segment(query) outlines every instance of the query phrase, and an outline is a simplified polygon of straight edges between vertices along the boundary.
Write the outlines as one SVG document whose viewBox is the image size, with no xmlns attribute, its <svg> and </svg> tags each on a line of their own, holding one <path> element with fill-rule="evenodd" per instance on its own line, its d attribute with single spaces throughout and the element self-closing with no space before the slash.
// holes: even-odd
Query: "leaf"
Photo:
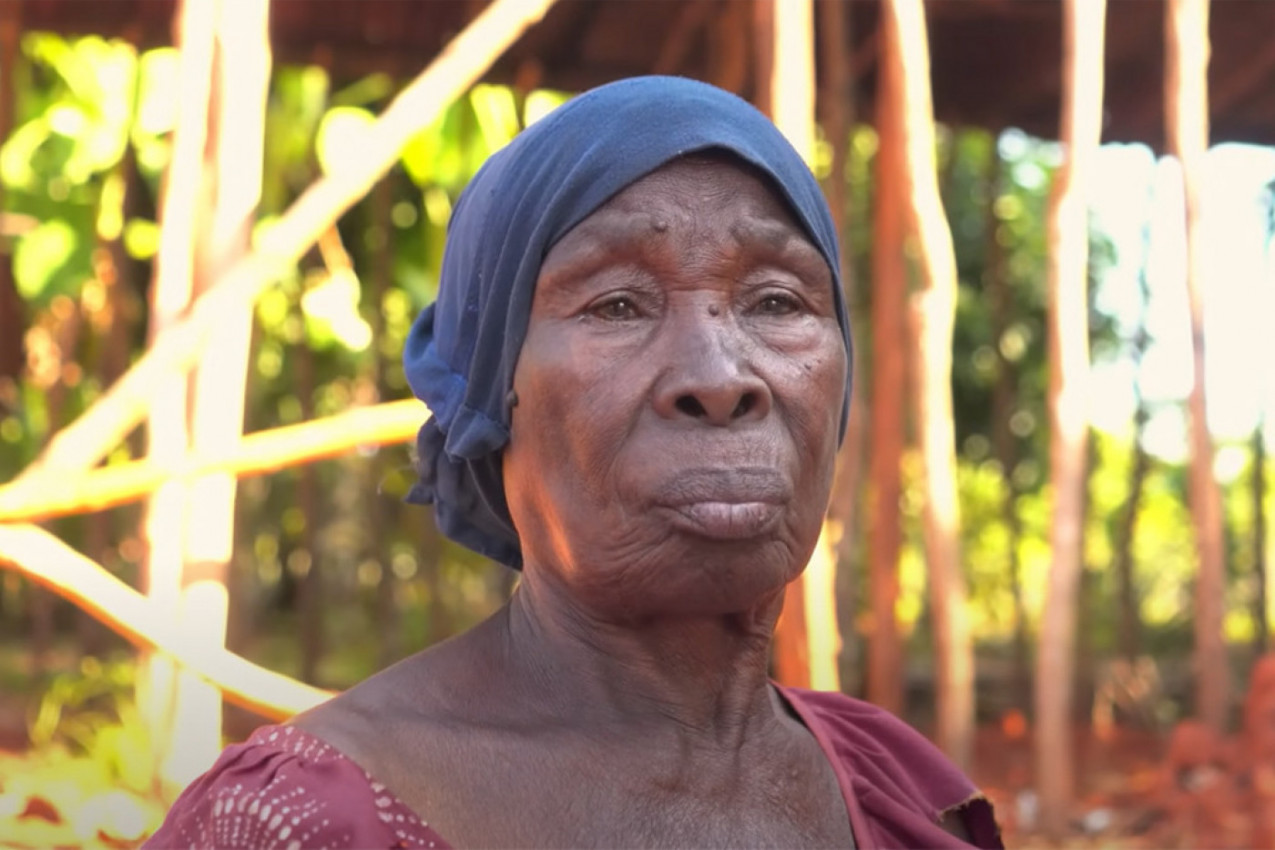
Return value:
<svg viewBox="0 0 1275 850">
<path fill-rule="evenodd" d="M 320 123 L 315 143 L 317 157 L 323 172 L 330 174 L 339 167 L 342 162 L 359 158 L 369 130 L 375 124 L 375 117 L 366 109 L 342 106 L 329 110 Z"/>
<path fill-rule="evenodd" d="M 506 86 L 478 85 L 471 92 L 469 98 L 477 118 L 479 127 L 486 149 L 485 154 L 489 155 L 506 146 L 520 132 L 517 108 L 512 90 Z"/>
<path fill-rule="evenodd" d="M 64 219 L 53 219 L 42 223 L 19 239 L 14 256 L 14 272 L 19 293 L 26 299 L 31 301 L 44 300 L 53 294 L 54 284 L 59 283 L 65 268 L 79 249 L 80 234 Z"/>
<path fill-rule="evenodd" d="M 524 104 L 524 125 L 529 126 L 539 120 L 570 99 L 572 95 L 560 92 L 547 90 L 535 90 L 528 95 Z"/>
<path fill-rule="evenodd" d="M 24 124 L 11 134 L 0 150 L 0 177 L 9 188 L 34 188 L 36 181 L 36 173 L 32 166 L 37 151 L 49 137 L 51 129 L 47 120 L 42 116 Z"/>
<path fill-rule="evenodd" d="M 160 236 L 160 230 L 157 223 L 144 219 L 134 218 L 128 220 L 123 229 L 123 240 L 126 251 L 133 258 L 139 260 L 147 260 L 151 258 L 157 253 Z"/>
</svg>

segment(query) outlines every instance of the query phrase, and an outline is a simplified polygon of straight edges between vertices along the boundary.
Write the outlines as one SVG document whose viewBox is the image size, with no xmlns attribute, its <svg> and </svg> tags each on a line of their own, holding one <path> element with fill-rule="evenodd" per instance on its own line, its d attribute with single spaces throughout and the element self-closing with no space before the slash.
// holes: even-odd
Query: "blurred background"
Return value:
<svg viewBox="0 0 1275 850">
<path fill-rule="evenodd" d="M 577 91 L 628 75 L 669 72 L 707 80 L 749 98 L 778 122 L 822 181 L 840 228 L 856 344 L 855 402 L 824 534 L 803 584 L 790 592 L 776 645 L 775 676 L 786 683 L 840 690 L 885 705 L 933 737 L 987 789 L 1011 843 L 1047 846 L 1275 846 L 1275 664 L 1269 657 L 1275 346 L 1275 7 L 1252 0 L 1005 2 L 1001 0 L 430 0 L 6 0 L 0 4 L 0 621 L 0 847 L 129 847 L 145 839 L 174 797 L 227 744 L 480 621 L 507 600 L 518 576 L 441 538 L 429 510 L 402 501 L 413 482 L 411 440 L 429 412 L 411 397 L 398 358 L 413 317 L 434 298 L 451 207 L 486 157 Z"/>
</svg>

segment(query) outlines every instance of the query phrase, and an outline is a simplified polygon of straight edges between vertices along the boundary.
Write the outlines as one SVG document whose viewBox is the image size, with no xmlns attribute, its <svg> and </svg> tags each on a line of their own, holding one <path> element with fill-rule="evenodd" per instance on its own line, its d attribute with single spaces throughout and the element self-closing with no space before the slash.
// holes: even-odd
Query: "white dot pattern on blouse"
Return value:
<svg viewBox="0 0 1275 850">
<path fill-rule="evenodd" d="M 333 817 L 341 821 L 362 814 L 342 810 L 341 803 L 307 791 L 302 778 L 307 764 L 348 759 L 334 748 L 293 727 L 281 726 L 258 731 L 249 742 L 292 756 L 285 762 L 290 769 L 278 768 L 264 787 L 246 789 L 242 783 L 216 782 L 202 806 L 180 824 L 177 834 L 181 846 L 196 850 L 209 847 L 256 848 L 263 850 L 335 850 L 352 846 L 353 836 L 349 829 L 332 829 Z M 420 820 L 367 773 L 359 768 L 373 795 L 377 818 L 398 839 L 386 850 L 404 850 L 411 847 L 434 848 L 436 844 L 425 834 L 428 824 Z"/>
</svg>

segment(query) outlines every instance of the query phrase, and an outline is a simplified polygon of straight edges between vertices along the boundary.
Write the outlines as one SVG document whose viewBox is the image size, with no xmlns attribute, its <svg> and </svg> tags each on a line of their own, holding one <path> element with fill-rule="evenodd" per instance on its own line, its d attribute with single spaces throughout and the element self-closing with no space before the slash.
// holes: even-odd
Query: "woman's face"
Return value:
<svg viewBox="0 0 1275 850">
<path fill-rule="evenodd" d="M 677 160 L 633 184 L 577 225 L 550 250 L 540 271 L 528 328 L 513 382 L 518 398 L 503 467 L 507 497 L 528 571 L 563 583 L 582 604 L 618 617 L 739 612 L 756 605 L 800 573 L 812 550 L 827 506 L 847 369 L 828 265 L 767 183 L 728 160 Z"/>
</svg>

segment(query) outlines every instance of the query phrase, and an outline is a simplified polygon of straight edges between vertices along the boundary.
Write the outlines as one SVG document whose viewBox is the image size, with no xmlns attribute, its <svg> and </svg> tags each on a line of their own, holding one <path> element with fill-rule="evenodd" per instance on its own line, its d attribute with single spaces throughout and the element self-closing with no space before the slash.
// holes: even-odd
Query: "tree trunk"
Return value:
<svg viewBox="0 0 1275 850">
<path fill-rule="evenodd" d="M 23 338 L 26 325 L 25 306 L 17 290 L 12 265 L 12 253 L 6 253 L 0 257 L 0 382 L 11 381 L 15 387 L 22 372 L 25 361 Z M 21 32 L 21 3 L 2 3 L 0 7 L 0 140 L 8 140 L 14 127 L 14 107 L 17 90 L 14 74 Z M 4 209 L 4 187 L 0 184 L 0 209 Z"/>
<path fill-rule="evenodd" d="M 1120 519 L 1116 538 L 1117 618 L 1117 638 L 1119 655 L 1132 667 L 1141 653 L 1141 627 L 1134 555 L 1137 526 L 1146 479 L 1150 469 L 1150 458 L 1141 444 L 1149 416 L 1144 402 L 1139 397 L 1135 417 L 1135 424 L 1132 445 L 1134 458 L 1129 478 L 1128 494 Z"/>
<path fill-rule="evenodd" d="M 381 638 L 379 650 L 381 666 L 386 667 L 404 655 L 403 638 L 396 598 L 397 578 L 393 569 L 387 530 L 395 528 L 394 516 L 398 509 L 398 501 L 382 498 L 380 491 L 383 456 L 379 451 L 367 460 L 368 478 L 366 502 L 369 552 L 383 567 L 376 600 L 377 628 Z M 378 402 L 386 401 L 390 394 L 380 345 L 385 336 L 384 298 L 392 283 L 394 248 L 394 228 L 391 218 L 393 199 L 392 185 L 388 176 L 372 191 L 373 228 L 385 236 L 373 254 L 372 343 L 369 349 L 371 381 Z"/>
<path fill-rule="evenodd" d="M 25 305 L 17 290 L 12 263 L 12 252 L 0 255 L 0 417 L 9 413 L 17 404 L 19 382 L 25 367 L 26 355 L 23 341 L 27 323 Z M 17 91 L 14 72 L 19 49 L 21 6 L 17 3 L 0 4 L 0 139 L 7 140 L 12 132 L 14 120 L 14 107 Z M 3 594 L 7 585 L 0 583 L 0 616 L 4 615 Z M 4 208 L 4 186 L 0 182 L 0 209 Z M 22 587 L 15 582 L 9 588 Z"/>
<path fill-rule="evenodd" d="M 1254 518 L 1254 531 L 1253 535 L 1255 587 L 1253 613 L 1255 629 L 1254 648 L 1255 658 L 1265 654 L 1269 645 L 1269 626 L 1267 614 L 1268 595 L 1267 584 L 1266 542 L 1267 532 L 1265 509 L 1266 477 L 1266 456 L 1264 436 L 1264 417 L 1260 416 L 1252 437 L 1253 447 L 1252 491 Z"/>
<path fill-rule="evenodd" d="M 867 699 L 896 714 L 903 711 L 903 659 L 895 611 L 899 590 L 899 565 L 902 537 L 900 513 L 902 455 L 904 446 L 905 395 L 908 353 L 905 341 L 906 275 L 904 240 L 905 163 L 903 154 L 904 84 L 897 62 L 881 62 L 878 69 L 877 122 L 878 141 L 875 168 L 875 200 L 873 214 L 871 384 L 868 537 L 871 608 L 867 670 Z"/>
<path fill-rule="evenodd" d="M 1196 712 L 1201 719 L 1218 733 L 1225 732 L 1230 706 L 1230 682 L 1229 663 L 1223 633 L 1225 582 L 1224 522 L 1220 489 L 1213 475 L 1213 447 L 1208 429 L 1203 328 L 1204 260 L 1200 185 L 1208 141 L 1207 71 L 1210 51 L 1208 36 L 1208 0 L 1168 0 L 1165 22 L 1165 107 L 1167 148 L 1180 164 L 1184 191 L 1187 262 L 1187 284 L 1193 357 L 1194 384 L 1188 400 L 1190 502 L 1199 560 L 1194 613 L 1195 640 Z"/>
<path fill-rule="evenodd" d="M 1006 251 L 1001 242 L 1001 223 L 996 211 L 996 202 L 1001 190 L 1003 169 L 998 150 L 993 141 L 988 179 L 989 190 L 985 274 L 985 285 L 991 307 L 992 334 L 997 361 L 997 372 L 992 392 L 991 437 L 993 453 L 1001 470 L 1002 484 L 1001 514 L 1007 532 L 1006 549 L 1006 571 L 1013 603 L 1014 626 L 1012 670 L 1012 702 L 1020 710 L 1027 711 L 1031 701 L 1028 632 L 1019 549 L 1022 537 L 1022 524 L 1018 509 L 1019 490 L 1014 477 L 1019 458 L 1016 438 L 1010 427 L 1018 381 L 1015 364 L 1006 354 L 1006 337 L 1013 318 L 1014 299 L 1006 268 Z"/>
<path fill-rule="evenodd" d="M 850 19 L 845 2 L 827 2 L 818 4 L 821 74 L 827 83 L 819 98 L 825 134 L 832 142 L 832 161 L 825 191 L 841 246 L 840 271 L 843 291 L 854 325 L 858 299 L 854 272 L 848 219 L 851 213 L 848 196 L 850 137 L 854 125 L 855 91 L 847 48 L 850 38 Z M 837 459 L 833 490 L 828 511 L 829 533 L 838 574 L 849 572 L 857 538 L 862 473 L 865 449 L 864 404 L 860 378 L 862 357 L 852 356 L 850 367 L 852 372 L 850 408 L 846 431 Z M 855 584 L 842 578 L 835 589 L 837 607 L 844 621 L 856 611 Z M 857 668 L 852 628 L 842 642 L 840 670 L 844 674 Z"/>
<path fill-rule="evenodd" d="M 44 394 L 47 420 L 46 440 L 56 433 L 67 418 L 67 408 L 71 389 L 67 377 L 80 359 L 78 349 L 83 323 L 78 304 L 65 295 L 54 297 L 47 311 L 37 314 L 37 331 L 48 349 L 48 363 L 38 371 L 28 369 L 26 380 Z M 43 673 L 56 631 L 55 609 L 59 601 L 42 587 L 32 586 L 26 600 L 31 618 L 31 651 L 34 669 Z"/>
<path fill-rule="evenodd" d="M 829 529 L 826 521 L 804 574 L 789 587 L 775 637 L 775 674 L 784 684 L 838 691 L 840 639 L 836 618 L 835 563 Z M 813 0 L 772 0 L 757 5 L 759 69 L 769 67 L 764 104 L 778 127 L 808 163 L 813 160 L 815 119 Z M 768 57 L 763 42 L 768 33 L 770 37 Z"/>
<path fill-rule="evenodd" d="M 1038 647 L 1035 688 L 1036 750 L 1036 781 L 1041 803 L 1041 824 L 1048 835 L 1059 838 L 1065 829 L 1074 787 L 1074 756 L 1071 733 L 1074 700 L 1075 648 L 1077 589 L 1082 561 L 1087 437 L 1088 321 L 1088 220 L 1084 186 L 1100 136 L 1104 61 L 1105 2 L 1101 0 L 1064 0 L 1062 136 L 1067 155 L 1056 173 L 1049 203 L 1048 350 L 1049 360 L 1050 468 L 1054 499 L 1050 539 L 1053 556 Z"/>
<path fill-rule="evenodd" d="M 1135 549 L 1137 526 L 1147 476 L 1151 468 L 1151 459 L 1142 446 L 1149 413 L 1142 391 L 1142 370 L 1150 340 L 1147 323 L 1150 294 L 1147 271 L 1150 258 L 1151 220 L 1148 216 L 1142 230 L 1143 253 L 1138 276 L 1140 305 L 1131 351 L 1135 377 L 1134 381 L 1135 411 L 1132 443 L 1133 463 L 1130 473 L 1127 500 L 1116 531 L 1117 625 L 1117 649 L 1131 670 L 1142 650 L 1140 610 L 1136 577 Z"/>
<path fill-rule="evenodd" d="M 133 331 L 138 313 L 126 276 L 129 261 L 122 242 L 123 223 L 136 208 L 136 164 L 131 145 L 106 181 L 118 187 L 118 192 L 102 192 L 98 204 L 117 204 L 118 208 L 106 215 L 99 208 L 96 249 L 93 258 L 94 276 L 85 284 L 80 303 L 93 329 L 98 387 L 109 387 L 127 369 Z M 85 517 L 85 552 L 108 569 L 119 560 L 115 554 L 117 543 L 117 518 L 107 511 L 95 511 Z M 109 633 L 93 616 L 81 610 L 77 612 L 77 628 L 81 650 L 88 655 L 100 654 L 105 648 Z M 114 222 L 108 230 L 102 222 Z"/>
<path fill-rule="evenodd" d="M 323 621 L 324 593 L 321 555 L 318 549 L 318 530 L 321 520 L 321 512 L 316 465 L 308 462 L 297 469 L 297 502 L 304 518 L 304 525 L 300 546 L 305 555 L 301 561 L 305 566 L 298 576 L 299 588 L 296 604 L 300 626 L 301 680 L 311 684 L 317 683 L 318 667 L 325 648 Z M 298 359 L 296 392 L 299 399 L 304 421 L 311 421 L 314 417 L 314 399 L 316 387 L 314 356 L 308 340 L 304 335 L 296 354 Z"/>
<path fill-rule="evenodd" d="M 920 288 L 911 296 L 910 319 L 916 344 L 915 412 L 924 480 L 924 537 L 935 645 L 938 743 L 959 767 L 969 768 L 973 742 L 973 656 L 960 554 L 960 525 L 951 388 L 952 368 L 951 350 L 957 291 L 955 251 L 940 196 L 935 163 L 936 142 L 929 79 L 929 50 L 924 8 L 921 0 L 888 0 L 882 7 L 882 66 L 888 66 L 901 94 L 901 146 L 905 156 L 903 171 L 908 238 L 915 239 Z"/>
</svg>

